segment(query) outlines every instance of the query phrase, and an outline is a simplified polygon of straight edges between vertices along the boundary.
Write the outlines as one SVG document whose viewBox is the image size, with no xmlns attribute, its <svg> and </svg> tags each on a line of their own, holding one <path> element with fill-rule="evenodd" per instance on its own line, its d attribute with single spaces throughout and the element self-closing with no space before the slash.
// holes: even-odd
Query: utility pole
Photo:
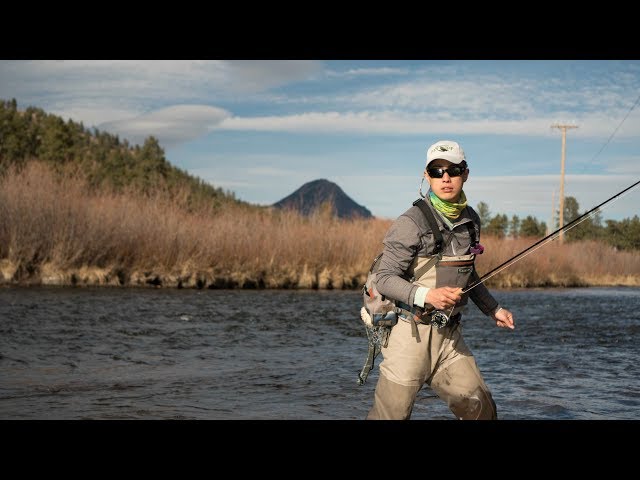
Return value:
<svg viewBox="0 0 640 480">
<path fill-rule="evenodd" d="M 556 230 L 553 227 L 553 221 L 555 218 L 555 189 L 552 193 L 552 210 L 551 219 L 549 225 L 547 226 L 546 233 L 547 237 L 552 231 Z"/>
<path fill-rule="evenodd" d="M 561 167 L 561 179 L 560 183 L 559 204 L 559 228 L 564 226 L 563 212 L 564 214 L 564 186 L 565 164 L 566 140 L 566 129 L 577 128 L 579 127 L 576 125 L 565 125 L 555 124 L 550 127 L 553 128 L 559 128 L 562 132 L 562 144 Z M 564 231 L 561 231 L 559 237 L 561 244 L 564 239 Z"/>
</svg>

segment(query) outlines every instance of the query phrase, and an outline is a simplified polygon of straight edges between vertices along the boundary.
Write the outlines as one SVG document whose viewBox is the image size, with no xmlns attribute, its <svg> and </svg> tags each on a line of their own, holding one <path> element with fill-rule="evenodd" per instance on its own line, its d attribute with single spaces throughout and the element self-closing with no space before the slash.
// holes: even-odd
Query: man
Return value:
<svg viewBox="0 0 640 480">
<path fill-rule="evenodd" d="M 463 186 L 469 175 L 465 154 L 460 145 L 453 141 L 439 141 L 428 148 L 426 166 L 422 182 L 426 179 L 430 188 L 424 200 L 432 212 L 442 236 L 442 258 L 436 262 L 433 255 L 436 238 L 419 206 L 414 205 L 394 221 L 384 238 L 384 248 L 377 272 L 377 287 L 380 294 L 396 300 L 398 306 L 407 308 L 399 316 L 399 321 L 391 330 L 386 347 L 382 348 L 383 359 L 372 407 L 366 419 L 409 419 L 417 394 L 424 384 L 429 385 L 438 396 L 446 402 L 453 413 L 460 419 L 497 419 L 495 402 L 479 371 L 473 356 L 463 339 L 460 324 L 463 309 L 469 298 L 500 327 L 514 329 L 513 313 L 499 305 L 483 283 L 463 294 L 463 289 L 479 279 L 474 266 L 474 258 L 484 250 L 479 243 L 480 221 L 478 214 L 468 205 Z M 431 268 L 420 268 L 431 260 Z M 412 278 L 419 271 L 420 278 Z"/>
</svg>

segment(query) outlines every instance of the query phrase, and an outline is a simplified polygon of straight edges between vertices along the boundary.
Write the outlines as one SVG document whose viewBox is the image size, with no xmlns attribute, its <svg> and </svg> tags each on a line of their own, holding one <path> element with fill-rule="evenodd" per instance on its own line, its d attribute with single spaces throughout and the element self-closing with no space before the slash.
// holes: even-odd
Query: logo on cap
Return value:
<svg viewBox="0 0 640 480">
<path fill-rule="evenodd" d="M 453 146 L 445 145 L 437 145 L 434 150 L 437 150 L 441 152 L 444 152 L 453 150 Z"/>
</svg>

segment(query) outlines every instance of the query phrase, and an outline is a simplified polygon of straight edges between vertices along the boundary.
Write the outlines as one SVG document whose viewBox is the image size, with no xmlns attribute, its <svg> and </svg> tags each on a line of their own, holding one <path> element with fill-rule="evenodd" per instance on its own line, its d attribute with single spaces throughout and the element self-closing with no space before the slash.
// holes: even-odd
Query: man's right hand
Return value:
<svg viewBox="0 0 640 480">
<path fill-rule="evenodd" d="M 442 287 L 438 288 L 430 288 L 425 297 L 425 304 L 430 304 L 438 310 L 443 310 L 450 309 L 460 301 L 461 299 L 462 288 L 456 287 Z"/>
</svg>

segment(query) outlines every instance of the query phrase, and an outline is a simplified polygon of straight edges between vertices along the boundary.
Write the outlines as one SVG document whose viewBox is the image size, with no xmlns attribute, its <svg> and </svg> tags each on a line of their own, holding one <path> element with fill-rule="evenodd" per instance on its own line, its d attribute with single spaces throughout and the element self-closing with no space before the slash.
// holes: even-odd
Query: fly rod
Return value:
<svg viewBox="0 0 640 480">
<path fill-rule="evenodd" d="M 478 280 L 462 291 L 462 294 L 466 293 L 516 262 L 553 240 L 563 231 L 571 229 L 589 218 L 593 214 L 606 204 L 617 199 L 621 196 L 640 184 L 640 180 L 625 189 L 621 191 L 585 213 L 543 238 L 524 250 L 509 259 L 482 276 Z"/>
</svg>

